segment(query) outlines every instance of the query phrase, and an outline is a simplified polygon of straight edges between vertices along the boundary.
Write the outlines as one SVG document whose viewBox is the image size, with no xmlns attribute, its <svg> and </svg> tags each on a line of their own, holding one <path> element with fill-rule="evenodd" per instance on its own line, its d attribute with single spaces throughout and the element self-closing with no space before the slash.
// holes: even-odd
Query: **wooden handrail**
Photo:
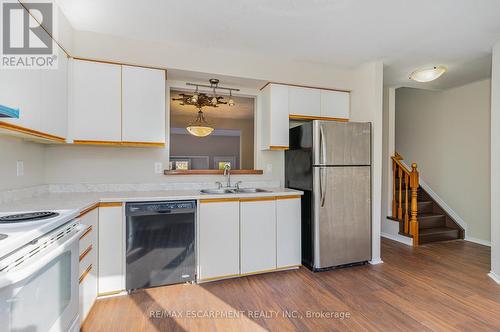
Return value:
<svg viewBox="0 0 500 332">
<path fill-rule="evenodd" d="M 391 157 L 393 169 L 393 185 L 392 214 L 392 219 L 401 223 L 400 231 L 404 234 L 413 237 L 413 245 L 418 247 L 418 242 L 419 232 L 417 214 L 418 216 L 418 200 L 419 174 L 417 170 L 417 164 L 413 163 L 410 171 L 402 162 L 403 158 L 397 153 Z"/>
</svg>

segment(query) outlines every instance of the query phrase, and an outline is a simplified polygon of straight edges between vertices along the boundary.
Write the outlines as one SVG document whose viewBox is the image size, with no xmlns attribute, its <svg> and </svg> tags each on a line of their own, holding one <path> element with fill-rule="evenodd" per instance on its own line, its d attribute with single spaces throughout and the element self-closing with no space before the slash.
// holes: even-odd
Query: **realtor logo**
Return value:
<svg viewBox="0 0 500 332">
<path fill-rule="evenodd" d="M 53 5 L 51 2 L 25 2 L 21 5 L 18 1 L 2 1 L 2 49 L 1 68 L 4 69 L 10 68 L 14 69 L 44 69 L 57 68 L 57 57 L 54 53 L 53 41 L 52 39 L 54 22 Z"/>
</svg>

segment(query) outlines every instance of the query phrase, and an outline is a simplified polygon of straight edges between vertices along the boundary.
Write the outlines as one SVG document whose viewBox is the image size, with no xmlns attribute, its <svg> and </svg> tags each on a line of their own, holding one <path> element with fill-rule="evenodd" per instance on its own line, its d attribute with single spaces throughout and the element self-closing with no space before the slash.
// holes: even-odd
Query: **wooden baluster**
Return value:
<svg viewBox="0 0 500 332">
<path fill-rule="evenodd" d="M 392 216 L 395 220 L 397 217 L 397 212 L 396 193 L 396 181 L 397 163 L 393 160 L 392 159 L 393 165 L 393 191 L 392 210 Z"/>
<path fill-rule="evenodd" d="M 417 164 L 413 162 L 412 166 L 412 170 L 410 176 L 411 200 L 411 210 L 410 229 L 410 233 L 413 238 L 413 245 L 418 247 L 419 236 L 419 232 L 417 216 L 418 210 L 417 198 L 419 183 L 419 174 L 417 170 Z"/>
<path fill-rule="evenodd" d="M 404 232 L 405 234 L 409 234 L 409 212 L 408 214 L 409 209 L 409 205 L 410 203 L 408 194 L 409 188 L 409 175 L 405 172 L 405 205 L 404 224 Z"/>
<path fill-rule="evenodd" d="M 399 165 L 398 169 L 399 181 L 399 193 L 398 215 L 397 219 L 401 221 L 403 220 L 402 207 L 402 181 L 403 175 L 402 177 L 403 171 L 402 169 Z"/>
</svg>

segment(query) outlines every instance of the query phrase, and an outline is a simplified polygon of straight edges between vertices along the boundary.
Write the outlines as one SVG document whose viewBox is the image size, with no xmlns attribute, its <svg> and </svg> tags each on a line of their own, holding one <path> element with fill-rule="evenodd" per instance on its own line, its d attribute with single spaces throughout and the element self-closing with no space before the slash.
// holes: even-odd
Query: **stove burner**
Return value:
<svg viewBox="0 0 500 332">
<path fill-rule="evenodd" d="M 0 224 L 16 223 L 34 221 L 46 219 L 55 217 L 59 215 L 60 214 L 56 212 L 45 211 L 41 212 L 34 212 L 18 214 L 4 216 L 0 218 Z"/>
</svg>

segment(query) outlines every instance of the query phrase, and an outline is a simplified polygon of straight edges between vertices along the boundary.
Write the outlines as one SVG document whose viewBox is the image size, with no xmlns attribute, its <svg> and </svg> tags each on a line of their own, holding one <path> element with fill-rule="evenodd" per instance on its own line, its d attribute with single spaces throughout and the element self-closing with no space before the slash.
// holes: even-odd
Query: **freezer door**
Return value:
<svg viewBox="0 0 500 332">
<path fill-rule="evenodd" d="M 314 267 L 318 269 L 371 260 L 371 225 L 370 170 L 369 166 L 361 167 L 314 167 L 314 178 L 315 182 L 314 201 Z"/>
<path fill-rule="evenodd" d="M 315 165 L 334 165 L 338 166 L 367 165 L 371 165 L 371 123 L 365 123 L 345 122 L 327 121 L 314 121 L 313 126 L 314 147 L 313 158 Z"/>
</svg>

